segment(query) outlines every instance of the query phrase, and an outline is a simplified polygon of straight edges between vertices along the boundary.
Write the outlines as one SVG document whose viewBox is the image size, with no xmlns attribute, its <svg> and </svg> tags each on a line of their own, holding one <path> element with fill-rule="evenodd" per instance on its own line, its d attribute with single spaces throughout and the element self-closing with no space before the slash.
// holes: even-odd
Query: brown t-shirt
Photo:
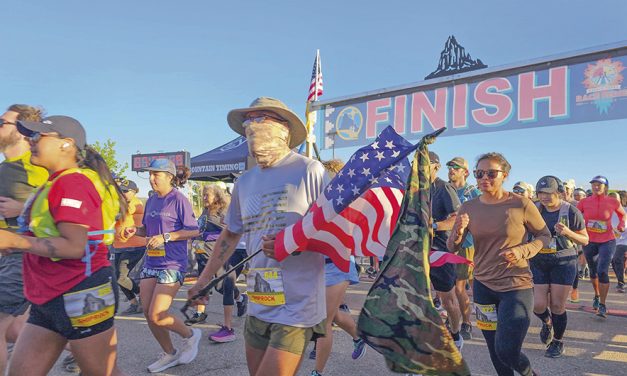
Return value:
<svg viewBox="0 0 627 376">
<path fill-rule="evenodd" d="M 537 208 L 531 200 L 509 193 L 509 197 L 505 201 L 495 204 L 484 204 L 478 198 L 465 202 L 459 210 L 458 214 L 467 213 L 469 217 L 468 231 L 472 234 L 475 250 L 474 261 L 475 265 L 474 277 L 483 284 L 492 290 L 500 292 L 523 289 L 532 287 L 532 277 L 527 260 L 531 258 L 550 242 L 550 233 Z M 511 248 L 516 249 L 523 259 L 507 268 L 507 263 L 499 253 Z M 449 248 L 453 249 L 454 235 L 449 240 Z M 534 239 L 528 243 L 528 234 Z"/>
</svg>

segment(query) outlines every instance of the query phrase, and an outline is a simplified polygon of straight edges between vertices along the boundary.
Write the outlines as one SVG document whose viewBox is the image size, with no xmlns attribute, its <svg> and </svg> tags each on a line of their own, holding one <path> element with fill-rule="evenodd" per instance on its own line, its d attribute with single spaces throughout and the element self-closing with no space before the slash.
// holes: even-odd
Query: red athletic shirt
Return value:
<svg viewBox="0 0 627 376">
<path fill-rule="evenodd" d="M 99 231 L 103 229 L 101 205 L 102 201 L 92 182 L 85 175 L 78 173 L 73 173 L 61 177 L 53 184 L 49 192 L 48 199 L 50 212 L 56 223 L 64 222 L 88 226 L 88 231 Z M 64 259 L 57 261 L 53 261 L 49 258 L 25 253 L 23 259 L 24 292 L 27 299 L 33 303 L 41 305 L 63 294 L 88 277 L 86 275 L 87 264 L 80 259 Z M 100 243 L 96 245 L 90 245 L 91 252 L 97 251 L 91 259 L 91 273 L 110 265 L 107 257 L 108 252 L 106 244 Z M 103 235 L 88 236 L 88 240 L 102 240 Z M 49 180 L 55 179 L 60 172 L 50 176 Z M 26 234 L 32 236 L 32 232 Z M 30 218 L 26 218 L 29 223 Z"/>
<path fill-rule="evenodd" d="M 615 239 L 615 235 L 612 228 L 612 213 L 617 213 L 619 220 L 619 226 L 625 227 L 624 211 L 617 199 L 604 195 L 598 195 L 594 194 L 591 196 L 583 199 L 578 203 L 577 208 L 583 213 L 590 242 L 599 243 L 607 242 Z"/>
</svg>

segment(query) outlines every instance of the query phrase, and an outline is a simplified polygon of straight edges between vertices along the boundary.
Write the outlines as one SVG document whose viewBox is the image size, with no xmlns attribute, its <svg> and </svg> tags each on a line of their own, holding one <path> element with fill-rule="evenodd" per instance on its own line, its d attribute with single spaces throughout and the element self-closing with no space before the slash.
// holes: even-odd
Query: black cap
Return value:
<svg viewBox="0 0 627 376">
<path fill-rule="evenodd" d="M 135 191 L 136 193 L 140 191 L 139 190 L 136 184 L 136 183 L 131 180 L 124 180 L 119 183 L 120 190 L 123 192 L 127 192 L 131 190 Z"/>
<path fill-rule="evenodd" d="M 536 192 L 550 193 L 548 194 L 556 193 L 560 191 L 560 185 L 562 185 L 560 181 L 558 181 L 555 177 L 551 176 L 544 176 L 537 182 L 536 187 Z"/>
<path fill-rule="evenodd" d="M 440 164 L 440 160 L 438 155 L 434 152 L 433 151 L 429 151 L 429 155 L 430 163 L 435 164 Z"/>
<path fill-rule="evenodd" d="M 20 133 L 27 137 L 31 137 L 35 132 L 44 133 L 56 132 L 62 138 L 69 138 L 73 139 L 76 146 L 80 149 L 84 149 L 86 145 L 86 134 L 84 128 L 77 120 L 67 116 L 52 116 L 44 118 L 41 122 L 21 121 L 22 120 L 17 121 L 17 128 Z"/>
</svg>

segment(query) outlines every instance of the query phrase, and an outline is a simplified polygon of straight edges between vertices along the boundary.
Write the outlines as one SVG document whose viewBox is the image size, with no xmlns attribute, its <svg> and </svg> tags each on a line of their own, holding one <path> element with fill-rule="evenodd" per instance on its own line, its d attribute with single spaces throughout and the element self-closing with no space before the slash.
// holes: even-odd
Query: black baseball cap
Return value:
<svg viewBox="0 0 627 376">
<path fill-rule="evenodd" d="M 86 145 L 86 133 L 82 125 L 76 119 L 66 116 L 50 116 L 41 120 L 41 122 L 24 121 L 20 120 L 17 121 L 17 130 L 23 135 L 30 138 L 35 133 L 49 133 L 54 132 L 58 134 L 60 138 L 68 138 L 73 139 L 76 146 L 80 149 L 84 149 Z"/>
<path fill-rule="evenodd" d="M 555 177 L 551 176 L 544 176 L 537 182 L 536 187 L 536 191 L 550 194 L 559 192 L 561 183 Z"/>
<path fill-rule="evenodd" d="M 438 155 L 434 152 L 433 151 L 429 151 L 429 155 L 430 163 L 435 164 L 440 164 L 440 160 Z"/>
<path fill-rule="evenodd" d="M 135 182 L 131 180 L 124 180 L 119 183 L 120 190 L 123 192 L 127 192 L 131 190 L 135 191 L 136 193 L 140 191 L 139 190 Z"/>
</svg>

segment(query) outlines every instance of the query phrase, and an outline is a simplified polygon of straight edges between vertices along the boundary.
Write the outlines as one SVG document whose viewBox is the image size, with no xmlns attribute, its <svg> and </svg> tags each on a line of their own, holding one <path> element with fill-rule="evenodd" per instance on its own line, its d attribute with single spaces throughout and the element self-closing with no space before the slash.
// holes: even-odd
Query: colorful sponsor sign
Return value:
<svg viewBox="0 0 627 376">
<path fill-rule="evenodd" d="M 156 159 L 170 159 L 174 163 L 176 167 L 190 167 L 190 156 L 189 152 L 183 151 L 177 152 L 158 153 L 144 154 L 132 154 L 132 171 L 142 171 L 149 166 L 152 161 Z"/>
<path fill-rule="evenodd" d="M 441 136 L 449 136 L 518 129 L 530 129 L 548 126 L 602 121 L 627 118 L 627 88 L 623 88 L 623 79 L 627 65 L 627 46 L 623 45 L 614 48 L 580 55 L 574 55 L 501 69 L 482 70 L 438 80 L 429 80 L 415 86 L 389 90 L 335 101 L 318 102 L 318 124 L 323 124 L 324 139 L 323 148 L 344 147 L 356 147 L 370 143 L 386 126 L 392 125 L 398 133 L 408 139 L 416 139 L 444 127 L 449 128 Z"/>
</svg>

